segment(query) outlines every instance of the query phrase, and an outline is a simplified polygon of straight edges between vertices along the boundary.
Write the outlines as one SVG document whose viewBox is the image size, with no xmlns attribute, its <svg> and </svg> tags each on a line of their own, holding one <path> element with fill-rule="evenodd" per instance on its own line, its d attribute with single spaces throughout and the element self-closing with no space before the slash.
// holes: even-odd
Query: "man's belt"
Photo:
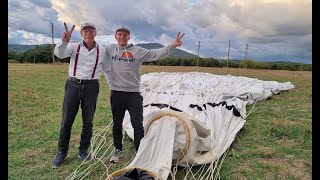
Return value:
<svg viewBox="0 0 320 180">
<path fill-rule="evenodd" d="M 85 80 L 76 78 L 74 77 L 69 77 L 69 80 L 72 82 L 80 84 L 83 83 L 89 83 L 98 82 L 98 79 Z"/>
</svg>

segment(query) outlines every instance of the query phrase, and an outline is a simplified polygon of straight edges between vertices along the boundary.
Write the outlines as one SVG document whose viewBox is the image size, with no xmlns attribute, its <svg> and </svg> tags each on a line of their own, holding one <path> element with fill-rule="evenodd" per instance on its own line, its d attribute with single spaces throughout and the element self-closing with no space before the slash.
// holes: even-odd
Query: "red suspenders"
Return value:
<svg viewBox="0 0 320 180">
<path fill-rule="evenodd" d="M 77 50 L 75 60 L 74 70 L 73 75 L 74 77 L 76 74 L 76 70 L 78 59 L 80 49 L 80 45 L 79 43 Z"/>
<path fill-rule="evenodd" d="M 97 52 L 96 61 L 93 72 L 91 78 L 93 78 L 95 73 L 96 68 L 98 61 L 99 53 L 99 49 L 97 45 Z"/>
<path fill-rule="evenodd" d="M 80 45 L 79 43 L 77 50 L 75 60 L 74 69 L 73 76 L 77 75 L 76 74 L 76 69 L 78 61 L 78 58 L 80 49 Z M 96 60 L 93 72 L 91 78 L 93 78 L 95 73 L 99 57 L 99 49 L 97 44 L 97 53 Z"/>
</svg>

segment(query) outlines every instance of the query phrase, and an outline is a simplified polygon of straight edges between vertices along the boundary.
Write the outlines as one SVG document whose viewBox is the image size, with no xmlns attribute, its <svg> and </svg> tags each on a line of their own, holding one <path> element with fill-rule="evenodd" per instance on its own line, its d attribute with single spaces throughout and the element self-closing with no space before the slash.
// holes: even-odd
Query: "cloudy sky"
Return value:
<svg viewBox="0 0 320 180">
<path fill-rule="evenodd" d="M 74 23 L 76 27 L 72 35 L 72 40 L 81 40 L 79 29 L 81 23 L 88 21 L 93 22 L 97 27 L 97 35 L 96 39 L 99 43 L 107 45 L 116 42 L 114 38 L 115 29 L 122 26 L 126 26 L 132 31 L 130 44 L 155 42 L 167 45 L 173 42 L 178 32 L 187 33 L 184 37 L 181 49 L 197 55 L 200 41 L 200 57 L 227 58 L 230 39 L 230 59 L 241 59 L 245 58 L 246 44 L 248 44 L 247 57 L 256 61 L 275 61 L 279 60 L 312 63 L 312 0 L 160 0 L 139 0 L 135 1 L 123 0 L 114 1 L 110 0 L 31 0 L 8 0 L 8 44 L 44 44 L 51 43 L 51 23 L 53 23 L 55 42 L 61 41 L 61 35 L 64 30 L 63 22 L 67 23 L 70 28 Z"/>
</svg>

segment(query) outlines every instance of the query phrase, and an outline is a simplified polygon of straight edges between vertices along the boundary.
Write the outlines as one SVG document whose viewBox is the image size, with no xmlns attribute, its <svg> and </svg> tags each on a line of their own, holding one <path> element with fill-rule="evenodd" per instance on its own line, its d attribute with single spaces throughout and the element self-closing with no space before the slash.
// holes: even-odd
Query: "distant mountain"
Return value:
<svg viewBox="0 0 320 180">
<path fill-rule="evenodd" d="M 38 46 L 44 46 L 48 44 L 38 45 L 29 45 L 13 44 L 8 44 L 8 52 L 24 52 L 30 49 L 33 49 Z"/>
<path fill-rule="evenodd" d="M 164 47 L 164 45 L 156 43 L 142 43 L 140 44 L 136 44 L 136 46 L 142 47 L 148 49 L 155 49 Z"/>
<path fill-rule="evenodd" d="M 197 57 L 197 55 L 192 54 L 188 52 L 184 51 L 180 49 L 175 48 L 169 55 L 168 57 L 171 58 L 178 58 L 182 57 L 180 58 L 191 57 Z M 138 46 L 148 49 L 154 49 L 164 47 L 164 45 L 156 43 L 146 43 L 144 44 L 136 44 L 136 46 Z"/>
</svg>

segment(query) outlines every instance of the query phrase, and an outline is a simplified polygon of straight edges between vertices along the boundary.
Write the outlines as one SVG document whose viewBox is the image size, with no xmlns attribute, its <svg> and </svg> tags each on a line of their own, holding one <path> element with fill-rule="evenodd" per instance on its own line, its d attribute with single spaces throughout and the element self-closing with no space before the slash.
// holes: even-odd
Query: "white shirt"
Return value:
<svg viewBox="0 0 320 180">
<path fill-rule="evenodd" d="M 101 70 L 105 70 L 105 75 L 106 77 L 110 75 L 106 71 L 111 71 L 111 65 L 110 60 L 109 60 L 105 58 L 105 54 L 106 52 L 104 47 L 99 45 L 95 42 L 95 47 L 93 47 L 90 51 L 84 46 L 83 41 L 79 42 L 70 42 L 72 43 L 64 42 L 60 42 L 56 44 L 55 48 L 54 53 L 58 58 L 62 59 L 67 57 L 71 57 L 70 60 L 69 69 L 68 73 L 70 77 L 75 77 L 79 79 L 86 80 L 94 79 L 98 79 L 100 78 Z M 77 63 L 75 76 L 74 75 L 75 60 L 77 52 L 78 46 L 80 43 L 80 48 Z M 99 55 L 97 64 L 93 79 L 92 76 L 96 62 L 97 56 L 97 46 L 99 49 Z"/>
</svg>

